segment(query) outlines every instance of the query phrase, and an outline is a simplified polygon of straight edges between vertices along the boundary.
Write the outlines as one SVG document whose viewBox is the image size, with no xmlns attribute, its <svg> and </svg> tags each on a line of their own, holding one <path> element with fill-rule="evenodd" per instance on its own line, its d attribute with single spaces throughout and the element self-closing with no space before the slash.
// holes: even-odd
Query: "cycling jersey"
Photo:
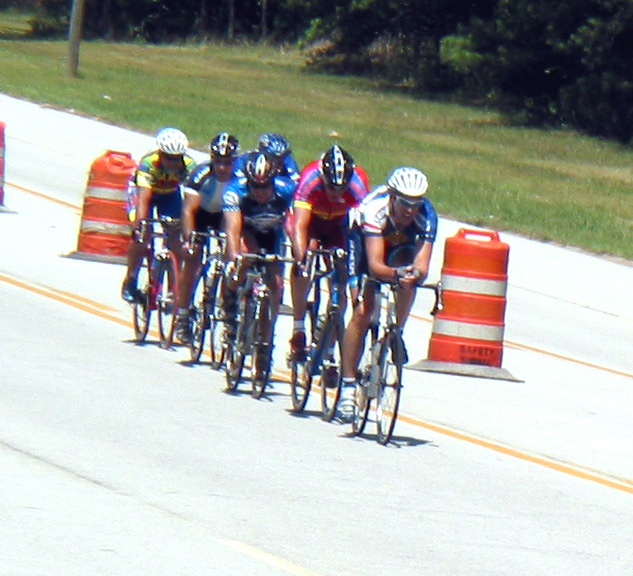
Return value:
<svg viewBox="0 0 633 576">
<path fill-rule="evenodd" d="M 260 203 L 250 196 L 246 177 L 234 177 L 226 187 L 223 197 L 223 211 L 241 212 L 243 220 L 243 228 L 253 233 L 260 240 L 267 238 L 263 245 L 261 241 L 259 246 L 270 248 L 269 239 L 274 239 L 274 252 L 278 253 L 280 248 L 284 221 L 294 192 L 295 186 L 289 179 L 277 177 L 273 178 L 273 195 L 267 203 Z"/>
<path fill-rule="evenodd" d="M 201 203 L 200 208 L 205 211 L 211 213 L 221 213 L 223 206 L 223 195 L 228 182 L 221 182 L 217 180 L 213 171 L 213 166 L 211 161 L 207 161 L 194 167 L 185 181 L 183 185 L 185 193 L 196 194 L 200 196 Z"/>
<path fill-rule="evenodd" d="M 317 160 L 307 165 L 302 171 L 294 198 L 293 206 L 309 209 L 313 216 L 322 220 L 331 220 L 346 221 L 350 208 L 357 206 L 367 194 L 368 190 L 363 180 L 355 170 L 339 201 L 334 203 L 326 196 L 325 185 L 319 167 L 321 161 Z"/>
<path fill-rule="evenodd" d="M 380 236 L 384 238 L 387 250 L 403 244 L 413 244 L 420 239 L 430 242 L 435 242 L 437 228 L 437 214 L 432 204 L 427 198 L 423 198 L 423 206 L 419 211 L 411 224 L 403 228 L 396 227 L 390 213 L 391 207 L 389 187 L 383 185 L 371 193 L 360 208 L 361 214 L 361 225 L 363 234 L 367 236 Z"/>
<path fill-rule="evenodd" d="M 161 161 L 159 151 L 154 151 L 147 154 L 141 158 L 136 174 L 136 186 L 151 189 L 154 194 L 169 194 L 180 190 L 180 185 L 186 177 L 188 172 L 195 164 L 195 160 L 188 155 L 184 155 L 181 164 L 175 169 L 167 168 Z"/>
<path fill-rule="evenodd" d="M 387 186 L 381 185 L 369 194 L 358 208 L 360 223 L 351 235 L 348 263 L 348 275 L 356 281 L 362 275 L 368 273 L 368 265 L 363 236 L 383 237 L 385 242 L 385 263 L 392 265 L 398 259 L 404 257 L 410 265 L 415 257 L 416 249 L 416 243 L 421 240 L 431 242 L 435 241 L 437 229 L 437 214 L 431 202 L 426 197 L 421 208 L 412 223 L 404 227 L 396 227 L 391 216 L 390 192 Z"/>
</svg>

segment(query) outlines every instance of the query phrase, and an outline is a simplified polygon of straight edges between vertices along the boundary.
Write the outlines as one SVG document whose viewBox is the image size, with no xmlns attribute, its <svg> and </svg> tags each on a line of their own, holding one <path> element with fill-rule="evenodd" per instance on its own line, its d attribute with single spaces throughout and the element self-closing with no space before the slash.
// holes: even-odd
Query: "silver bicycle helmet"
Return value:
<svg viewBox="0 0 633 576">
<path fill-rule="evenodd" d="M 401 167 L 395 169 L 388 178 L 387 183 L 388 187 L 392 189 L 395 193 L 409 199 L 418 199 L 426 194 L 428 187 L 428 180 L 425 174 L 421 171 L 415 168 L 409 167 Z"/>
<path fill-rule="evenodd" d="M 184 155 L 187 151 L 189 143 L 185 134 L 181 131 L 175 128 L 167 127 L 159 131 L 156 137 L 156 145 L 160 151 L 166 154 L 173 155 Z"/>
</svg>

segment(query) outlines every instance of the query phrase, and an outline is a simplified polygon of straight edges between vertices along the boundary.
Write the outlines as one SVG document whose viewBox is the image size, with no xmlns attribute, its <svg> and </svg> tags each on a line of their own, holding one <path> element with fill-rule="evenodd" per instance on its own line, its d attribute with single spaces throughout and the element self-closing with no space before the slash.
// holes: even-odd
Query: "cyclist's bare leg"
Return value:
<svg viewBox="0 0 633 576">
<path fill-rule="evenodd" d="M 136 241 L 133 239 L 128 246 L 127 257 L 128 265 L 126 275 L 126 281 L 135 280 L 138 274 L 139 268 L 147 249 L 146 243 Z"/>
<path fill-rule="evenodd" d="M 191 303 L 194 288 L 193 284 L 201 265 L 202 253 L 202 246 L 195 243 L 193 255 L 185 251 L 182 261 L 179 277 L 179 292 L 177 305 L 179 309 L 189 308 Z"/>
<path fill-rule="evenodd" d="M 371 322 L 375 301 L 375 285 L 370 284 L 365 287 L 364 296 L 356 305 L 345 331 L 343 343 L 342 373 L 343 379 L 355 379 L 357 366 L 363 350 L 364 339 Z"/>
</svg>

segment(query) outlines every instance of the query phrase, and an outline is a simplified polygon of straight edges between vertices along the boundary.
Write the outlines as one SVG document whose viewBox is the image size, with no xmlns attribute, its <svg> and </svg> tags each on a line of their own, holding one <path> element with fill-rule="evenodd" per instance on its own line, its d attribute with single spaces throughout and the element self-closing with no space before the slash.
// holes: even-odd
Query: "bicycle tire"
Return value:
<svg viewBox="0 0 633 576">
<path fill-rule="evenodd" d="M 377 339 L 377 329 L 371 328 L 366 334 L 361 359 L 359 363 L 359 372 L 356 386 L 354 416 L 352 420 L 352 433 L 355 435 L 361 435 L 364 431 L 368 418 L 371 406 L 372 400 L 368 393 L 369 378 L 371 371 L 371 367 L 372 351 Z"/>
<path fill-rule="evenodd" d="M 142 342 L 146 339 L 149 329 L 152 312 L 151 301 L 151 271 L 148 267 L 148 259 L 144 258 L 139 269 L 137 279 L 138 293 L 132 307 L 133 311 L 133 323 L 135 338 L 138 342 Z"/>
<path fill-rule="evenodd" d="M 175 325 L 176 309 L 176 303 L 178 299 L 178 278 L 177 265 L 174 258 L 171 254 L 167 253 L 161 255 L 158 261 L 159 267 L 157 274 L 158 281 L 156 298 L 160 343 L 161 347 L 168 348 L 172 346 Z"/>
<path fill-rule="evenodd" d="M 402 365 L 401 342 L 399 334 L 393 331 L 382 341 L 379 357 L 379 364 L 381 371 L 377 394 L 375 411 L 377 432 L 377 441 L 383 445 L 387 444 L 391 439 L 397 418 L 401 392 Z"/>
<path fill-rule="evenodd" d="M 208 307 L 205 289 L 205 272 L 201 271 L 197 276 L 194 282 L 194 287 L 192 301 L 192 338 L 189 346 L 190 350 L 190 358 L 193 363 L 197 363 L 201 356 L 204 347 L 206 330 L 208 325 Z"/>
<path fill-rule="evenodd" d="M 328 318 L 322 332 L 323 336 L 323 345 L 327 345 L 327 342 L 334 338 L 335 343 L 333 349 L 333 354 L 331 358 L 325 358 L 322 362 L 322 375 L 320 384 L 321 390 L 321 406 L 322 412 L 321 416 L 324 421 L 329 422 L 333 420 L 336 414 L 337 406 L 341 391 L 342 381 L 341 367 L 342 357 L 343 321 L 339 318 Z M 332 370 L 333 374 L 329 375 L 329 384 L 323 381 L 324 370 L 326 366 Z"/>
<path fill-rule="evenodd" d="M 226 349 L 224 341 L 224 324 L 223 320 L 224 316 L 221 293 L 222 289 L 222 281 L 221 273 L 216 272 L 210 277 L 208 293 L 209 301 L 208 300 L 209 313 L 208 317 L 209 323 L 209 343 L 211 363 L 211 368 L 218 371 L 223 365 Z"/>
<path fill-rule="evenodd" d="M 290 357 L 291 378 L 290 383 L 290 387 L 292 407 L 293 412 L 300 413 L 304 410 L 308 400 L 312 385 L 313 376 L 312 373 L 312 358 L 313 347 L 318 344 L 313 340 L 310 346 L 310 354 L 305 358 L 300 358 Z M 304 333 L 314 335 L 314 321 L 312 312 L 306 313 L 306 329 Z"/>
<path fill-rule="evenodd" d="M 254 304 L 249 297 L 244 304 L 244 308 L 243 312 L 238 312 L 235 341 L 228 343 L 228 348 L 226 352 L 226 390 L 232 392 L 236 391 L 241 381 L 246 359 L 252 345 L 251 327 L 254 315 Z"/>
<path fill-rule="evenodd" d="M 257 305 L 255 314 L 253 330 L 254 336 L 252 351 L 251 386 L 251 394 L 253 398 L 260 399 L 264 394 L 270 377 L 271 367 L 271 359 L 270 355 L 271 347 L 267 332 L 266 325 L 270 325 L 271 319 L 270 296 L 262 296 Z"/>
</svg>

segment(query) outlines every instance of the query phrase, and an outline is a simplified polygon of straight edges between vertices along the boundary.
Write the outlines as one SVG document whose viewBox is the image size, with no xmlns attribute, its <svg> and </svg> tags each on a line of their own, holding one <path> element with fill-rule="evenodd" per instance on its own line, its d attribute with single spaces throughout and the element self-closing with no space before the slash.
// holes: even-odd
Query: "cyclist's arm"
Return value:
<svg viewBox="0 0 633 576">
<path fill-rule="evenodd" d="M 385 241 L 383 237 L 379 235 L 365 235 L 365 246 L 369 271 L 372 277 L 385 282 L 393 281 L 395 277 L 396 269 L 385 264 L 386 249 L 385 248 Z"/>
<path fill-rule="evenodd" d="M 182 221 L 183 237 L 187 243 L 188 242 L 195 227 L 195 216 L 199 209 L 201 204 L 201 199 L 199 194 L 195 191 L 186 188 L 185 190 L 182 214 Z"/>
<path fill-rule="evenodd" d="M 420 274 L 418 281 L 424 280 L 428 276 L 429 268 L 433 247 L 433 243 L 429 241 L 423 241 L 414 259 L 413 266 Z"/>
<path fill-rule="evenodd" d="M 226 233 L 226 251 L 227 261 L 232 262 L 241 252 L 240 247 L 242 228 L 242 212 L 239 210 L 224 211 L 224 218 Z"/>
<path fill-rule="evenodd" d="M 147 187 L 138 187 L 138 206 L 136 214 L 136 225 L 142 220 L 148 218 L 150 213 L 150 205 L 153 193 L 151 189 Z"/>
<path fill-rule="evenodd" d="M 294 211 L 294 228 L 292 241 L 294 250 L 294 256 L 297 261 L 303 261 L 308 248 L 309 236 L 309 226 L 313 212 L 308 208 L 295 204 L 293 209 Z"/>
</svg>

